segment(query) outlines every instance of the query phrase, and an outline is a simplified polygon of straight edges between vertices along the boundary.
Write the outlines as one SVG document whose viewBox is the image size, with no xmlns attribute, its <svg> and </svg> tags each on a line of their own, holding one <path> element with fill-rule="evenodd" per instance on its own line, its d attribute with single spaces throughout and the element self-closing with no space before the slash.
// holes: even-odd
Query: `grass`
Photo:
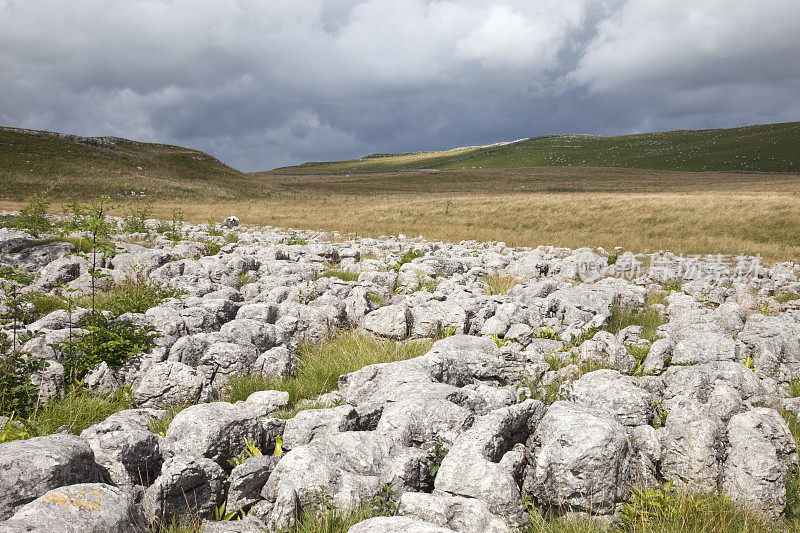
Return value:
<svg viewBox="0 0 800 533">
<path fill-rule="evenodd" d="M 143 277 L 135 276 L 113 285 L 95 294 L 94 304 L 97 310 L 109 311 L 112 315 L 117 316 L 126 313 L 143 313 L 149 309 L 156 306 L 170 298 L 181 296 L 184 292 L 169 288 L 164 288 Z M 91 295 L 82 297 L 80 304 L 84 307 L 91 307 L 92 302 Z"/>
<path fill-rule="evenodd" d="M 617 335 L 623 329 L 629 326 L 636 325 L 643 327 L 642 338 L 652 341 L 657 339 L 657 328 L 668 321 L 661 317 L 659 313 L 656 309 L 650 309 L 646 308 L 639 311 L 629 311 L 622 308 L 618 305 L 614 305 L 611 311 L 611 315 L 608 322 L 607 331 Z"/>
<path fill-rule="evenodd" d="M 481 146 L 460 148 L 455 150 L 406 154 L 388 154 L 384 157 L 368 157 L 357 160 L 311 163 L 278 170 L 285 172 L 381 171 L 414 168 L 459 169 L 530 167 L 535 166 L 595 166 L 702 171 L 739 171 L 798 172 L 800 168 L 800 155 L 797 149 L 800 136 L 800 122 L 779 124 L 759 125 L 728 129 L 675 131 L 606 137 L 583 135 L 551 135 L 536 137 L 502 146 Z"/>
<path fill-rule="evenodd" d="M 53 398 L 26 419 L 20 421 L 25 428 L 17 430 L 7 427 L 4 434 L 0 434 L 0 442 L 42 436 L 55 433 L 64 426 L 68 426 L 68 431 L 73 434 L 79 434 L 85 429 L 104 420 L 109 416 L 121 410 L 134 407 L 134 403 L 129 390 L 121 389 L 113 393 L 95 392 L 79 387 L 73 387 L 60 398 Z"/>
<path fill-rule="evenodd" d="M 276 380 L 260 375 L 245 375 L 230 380 L 223 393 L 223 400 L 230 402 L 244 400 L 252 393 L 261 390 L 279 390 L 288 392 L 290 396 L 290 406 L 295 406 L 299 400 L 313 399 L 322 394 L 336 389 L 339 376 L 349 373 L 371 364 L 404 360 L 422 355 L 430 349 L 432 342 L 402 343 L 379 339 L 357 331 L 345 331 L 327 339 L 317 345 L 302 343 L 299 348 L 300 370 L 296 376 L 288 379 Z"/>
<path fill-rule="evenodd" d="M 150 431 L 163 437 L 165 436 L 168 428 L 174 417 L 184 409 L 193 404 L 187 403 L 179 403 L 166 408 L 167 414 L 162 418 L 155 418 L 151 419 L 149 426 Z"/>
<path fill-rule="evenodd" d="M 317 278 L 322 278 L 327 277 L 340 279 L 340 280 L 349 282 L 353 281 L 357 281 L 360 274 L 337 269 L 329 269 L 322 273 L 317 276 Z"/>
<path fill-rule="evenodd" d="M 521 281 L 511 276 L 487 275 L 482 277 L 480 281 L 482 282 L 484 289 L 488 295 L 505 295 L 507 292 Z"/>
<path fill-rule="evenodd" d="M 116 150 L 95 147 L 49 135 L 36 136 L 9 129 L 0 129 L 0 145 L 4 146 L 0 154 L 0 198 L 21 200 L 35 193 L 49 190 L 49 196 L 58 200 L 68 200 L 73 197 L 90 198 L 103 194 L 116 198 L 129 199 L 134 191 L 138 198 L 143 191 L 145 197 L 186 197 L 190 196 L 231 197 L 231 186 L 242 194 L 248 195 L 254 190 L 241 183 L 242 174 L 209 155 L 196 150 L 160 144 L 133 142 L 118 142 Z"/>
<path fill-rule="evenodd" d="M 363 504 L 355 509 L 347 510 L 327 509 L 323 512 L 304 512 L 301 516 L 296 526 L 291 529 L 290 533 L 345 533 L 355 524 L 373 517 L 382 515 L 374 509 L 371 504 Z"/>
<path fill-rule="evenodd" d="M 29 293 L 27 300 L 34 306 L 37 318 L 43 317 L 56 310 L 67 308 L 67 304 L 60 298 L 47 294 L 37 293 Z"/>
<path fill-rule="evenodd" d="M 800 294 L 792 292 L 787 292 L 789 293 L 782 294 L 775 297 L 775 300 L 780 303 L 784 303 L 800 299 Z"/>
<path fill-rule="evenodd" d="M 708 130 L 689 130 L 606 137 L 583 135 L 557 135 L 538 137 L 493 151 L 484 153 L 464 161 L 456 161 L 440 165 L 435 168 L 503 168 L 541 166 L 592 166 L 703 171 L 745 171 L 800 172 L 800 153 L 797 148 L 800 137 L 800 122 L 750 126 L 739 128 Z"/>
</svg>

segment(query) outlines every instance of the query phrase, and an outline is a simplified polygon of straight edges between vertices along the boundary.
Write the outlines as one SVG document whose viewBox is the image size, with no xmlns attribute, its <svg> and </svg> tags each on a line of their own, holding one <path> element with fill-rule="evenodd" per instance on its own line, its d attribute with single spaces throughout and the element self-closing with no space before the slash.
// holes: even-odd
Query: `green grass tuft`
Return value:
<svg viewBox="0 0 800 533">
<path fill-rule="evenodd" d="M 643 328 L 642 338 L 652 341 L 657 339 L 657 328 L 667 322 L 659 313 L 657 309 L 646 309 L 639 311 L 631 311 L 623 309 L 621 306 L 615 304 L 612 309 L 606 330 L 612 333 L 616 334 L 628 326 L 637 325 Z"/>
<path fill-rule="evenodd" d="M 322 394 L 336 389 L 340 375 L 349 373 L 371 364 L 404 360 L 422 355 L 430 349 L 432 341 L 413 343 L 402 343 L 379 339 L 357 331 L 345 331 L 325 340 L 319 345 L 302 343 L 299 348 L 300 370 L 295 377 L 279 380 L 273 379 L 260 375 L 248 375 L 231 378 L 223 392 L 223 399 L 231 403 L 245 399 L 254 392 L 261 390 L 280 390 L 290 393 L 290 405 L 295 406 L 299 400 L 313 399 Z"/>
<path fill-rule="evenodd" d="M 359 274 L 357 273 L 336 269 L 329 269 L 324 272 L 318 275 L 317 278 L 323 278 L 327 277 L 341 279 L 339 280 L 350 282 L 358 280 Z"/>
</svg>

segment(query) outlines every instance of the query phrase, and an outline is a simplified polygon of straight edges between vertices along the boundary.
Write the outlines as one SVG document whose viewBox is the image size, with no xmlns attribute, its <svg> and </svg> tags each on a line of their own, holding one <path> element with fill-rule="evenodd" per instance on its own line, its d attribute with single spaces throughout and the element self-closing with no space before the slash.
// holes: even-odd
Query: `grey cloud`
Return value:
<svg viewBox="0 0 800 533">
<path fill-rule="evenodd" d="M 304 161 L 351 157 L 377 151 L 406 151 L 484 143 L 546 133 L 571 132 L 611 134 L 682 127 L 723 127 L 747 123 L 797 120 L 800 75 L 800 5 L 794 0 L 777 0 L 764 4 L 743 0 L 696 2 L 688 0 L 605 0 L 494 0 L 269 0 L 154 0 L 143 2 L 92 0 L 0 0 L 0 123 L 92 135 L 110 134 L 204 148 L 242 170 L 257 170 Z"/>
</svg>

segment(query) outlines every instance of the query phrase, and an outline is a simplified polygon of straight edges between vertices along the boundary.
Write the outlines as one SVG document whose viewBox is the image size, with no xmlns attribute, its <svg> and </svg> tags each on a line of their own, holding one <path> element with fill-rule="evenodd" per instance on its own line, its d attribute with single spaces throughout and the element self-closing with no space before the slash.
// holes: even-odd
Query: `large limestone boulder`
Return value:
<svg viewBox="0 0 800 533">
<path fill-rule="evenodd" d="M 34 533 L 135 533 L 145 526 L 144 521 L 137 511 L 132 496 L 120 488 L 100 483 L 85 483 L 58 488 L 50 491 L 19 509 L 10 520 L 0 523 L 0 532 L 5 533 L 29 532 Z"/>
<path fill-rule="evenodd" d="M 0 519 L 9 518 L 17 508 L 38 498 L 53 489 L 75 484 L 105 482 L 107 478 L 101 467 L 97 464 L 91 446 L 78 436 L 57 434 L 0 444 L 0 513 Z"/>
<path fill-rule="evenodd" d="M 353 525 L 348 531 L 348 533 L 456 533 L 451 529 L 437 526 L 433 524 L 412 518 L 398 516 L 393 517 L 378 517 L 369 519 Z"/>
<path fill-rule="evenodd" d="M 158 477 L 163 460 L 158 436 L 150 431 L 149 426 L 153 419 L 160 416 L 164 413 L 146 409 L 122 410 L 110 416 L 103 421 L 88 428 L 81 433 L 81 437 L 87 441 L 93 450 L 96 462 L 106 469 L 112 482 L 118 485 L 138 485 L 147 486 Z"/>
<path fill-rule="evenodd" d="M 541 506 L 602 514 L 613 512 L 616 504 L 627 500 L 636 472 L 635 453 L 629 441 L 625 427 L 608 411 L 572 403 L 560 401 L 553 404 L 539 423 L 528 447 L 533 450 L 532 461 L 527 473 L 524 486 Z"/>
<path fill-rule="evenodd" d="M 230 470 L 231 466 L 227 461 L 245 451 L 248 440 L 267 453 L 264 428 L 258 417 L 248 410 L 239 408 L 227 402 L 214 402 L 191 406 L 183 410 L 175 416 L 166 432 L 165 444 L 173 455 L 183 455 L 191 457 L 203 457 L 213 460 L 225 470 Z"/>
<path fill-rule="evenodd" d="M 143 501 L 144 511 L 150 523 L 168 523 L 172 520 L 187 515 L 205 517 L 210 516 L 215 506 L 219 505 L 224 497 L 225 471 L 210 458 L 178 456 L 169 460 L 164 464 L 161 475 L 145 492 Z"/>
</svg>

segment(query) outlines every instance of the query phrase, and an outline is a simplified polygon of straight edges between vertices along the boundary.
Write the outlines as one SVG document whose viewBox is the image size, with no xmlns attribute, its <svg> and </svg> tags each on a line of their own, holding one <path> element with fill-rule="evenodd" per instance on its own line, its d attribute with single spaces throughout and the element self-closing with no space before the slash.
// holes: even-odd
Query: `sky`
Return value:
<svg viewBox="0 0 800 533">
<path fill-rule="evenodd" d="M 800 0 L 222 0 L 0 0 L 0 125 L 50 130 L 89 136 L 108 135 L 187 146 L 206 151 L 242 171 L 257 171 L 308 161 L 350 159 L 377 152 L 405 152 L 484 144 L 552 133 L 618 134 L 676 129 L 713 128 L 800 120 Z"/>
</svg>

